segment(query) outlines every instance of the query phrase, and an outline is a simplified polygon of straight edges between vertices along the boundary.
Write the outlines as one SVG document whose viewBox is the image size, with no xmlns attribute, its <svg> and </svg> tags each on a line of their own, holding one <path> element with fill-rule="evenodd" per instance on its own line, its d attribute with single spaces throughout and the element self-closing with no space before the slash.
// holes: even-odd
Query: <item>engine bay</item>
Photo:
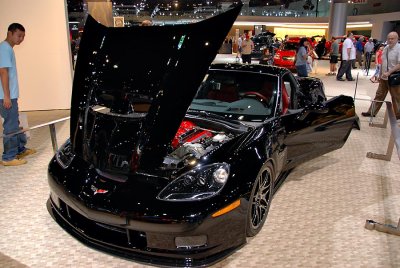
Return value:
<svg viewBox="0 0 400 268">
<path fill-rule="evenodd" d="M 164 158 L 163 167 L 166 169 L 172 169 L 184 167 L 189 164 L 192 165 L 209 152 L 217 148 L 234 137 L 234 135 L 225 131 L 217 130 L 201 127 L 192 121 L 188 120 L 183 120 L 173 140 L 172 140 L 169 154 Z"/>
</svg>

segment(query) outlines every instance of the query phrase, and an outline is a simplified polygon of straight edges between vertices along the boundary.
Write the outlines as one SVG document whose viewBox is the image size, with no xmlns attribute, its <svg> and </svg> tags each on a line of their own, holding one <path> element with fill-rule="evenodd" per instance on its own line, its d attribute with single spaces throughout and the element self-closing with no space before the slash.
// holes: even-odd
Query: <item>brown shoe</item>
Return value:
<svg viewBox="0 0 400 268">
<path fill-rule="evenodd" d="M 35 149 L 31 149 L 27 148 L 24 152 L 17 154 L 16 157 L 17 159 L 21 159 L 29 155 L 35 154 L 37 151 Z"/>
<path fill-rule="evenodd" d="M 5 166 L 17 166 L 22 165 L 27 163 L 27 161 L 23 159 L 12 159 L 14 160 L 6 161 L 2 161 L 1 163 Z"/>
</svg>

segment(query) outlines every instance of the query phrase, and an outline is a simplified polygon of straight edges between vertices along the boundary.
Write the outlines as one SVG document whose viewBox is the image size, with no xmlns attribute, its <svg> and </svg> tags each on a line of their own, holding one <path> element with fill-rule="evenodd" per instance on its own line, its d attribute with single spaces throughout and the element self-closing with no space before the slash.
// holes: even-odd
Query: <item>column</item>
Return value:
<svg viewBox="0 0 400 268">
<path fill-rule="evenodd" d="M 113 27 L 114 25 L 113 21 L 112 8 L 112 4 L 111 0 L 86 0 L 89 14 L 95 19 L 102 24 L 109 27 Z"/>
<path fill-rule="evenodd" d="M 328 34 L 328 39 L 329 39 L 333 36 L 339 36 L 344 35 L 346 34 L 347 14 L 347 3 L 339 0 L 335 0 L 337 1 L 332 1 L 330 9 L 329 23 Z"/>
</svg>

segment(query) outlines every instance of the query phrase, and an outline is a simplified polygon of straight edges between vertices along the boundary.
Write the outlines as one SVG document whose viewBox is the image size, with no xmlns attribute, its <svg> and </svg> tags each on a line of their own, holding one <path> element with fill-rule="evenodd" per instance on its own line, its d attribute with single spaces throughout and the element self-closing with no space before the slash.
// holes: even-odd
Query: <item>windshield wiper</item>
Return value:
<svg viewBox="0 0 400 268">
<path fill-rule="evenodd" d="M 228 119 L 225 117 L 218 114 L 212 113 L 213 112 L 208 112 L 200 110 L 196 110 L 190 109 L 187 111 L 190 113 L 194 113 L 194 114 L 206 117 L 212 117 L 223 120 L 235 121 L 236 122 L 237 120 Z"/>
<path fill-rule="evenodd" d="M 197 110 L 189 109 L 188 112 L 189 113 L 206 118 L 212 118 L 216 120 L 222 121 L 222 123 L 232 125 L 239 125 L 242 127 L 248 128 L 250 126 L 245 123 L 239 120 L 237 120 L 225 117 L 215 113 Z"/>
</svg>

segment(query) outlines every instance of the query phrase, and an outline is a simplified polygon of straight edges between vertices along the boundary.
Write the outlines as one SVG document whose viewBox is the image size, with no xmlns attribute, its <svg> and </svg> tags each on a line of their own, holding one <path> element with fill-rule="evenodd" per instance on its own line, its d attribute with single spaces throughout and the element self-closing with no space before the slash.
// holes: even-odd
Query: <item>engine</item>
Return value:
<svg viewBox="0 0 400 268">
<path fill-rule="evenodd" d="M 204 155 L 218 147 L 227 141 L 233 138 L 233 134 L 227 134 L 223 132 L 200 127 L 191 121 L 183 120 L 171 144 L 171 152 L 164 160 L 164 168 L 171 169 L 180 168 L 188 164 L 193 164 Z"/>
</svg>

